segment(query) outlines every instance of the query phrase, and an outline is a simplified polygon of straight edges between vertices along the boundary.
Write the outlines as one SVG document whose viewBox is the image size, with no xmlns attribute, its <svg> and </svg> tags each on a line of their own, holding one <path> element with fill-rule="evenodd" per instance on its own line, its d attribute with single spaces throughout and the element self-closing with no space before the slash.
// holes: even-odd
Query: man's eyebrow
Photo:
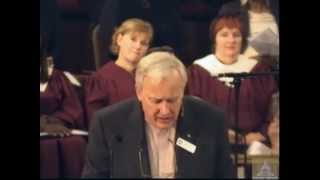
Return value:
<svg viewBox="0 0 320 180">
<path fill-rule="evenodd" d="M 166 98 L 154 97 L 150 97 L 150 100 L 153 101 L 164 101 L 165 99 Z"/>
<path fill-rule="evenodd" d="M 157 97 L 149 97 L 149 99 L 156 100 L 173 100 L 178 98 L 178 96 L 174 96 L 174 97 L 165 98 Z"/>
</svg>

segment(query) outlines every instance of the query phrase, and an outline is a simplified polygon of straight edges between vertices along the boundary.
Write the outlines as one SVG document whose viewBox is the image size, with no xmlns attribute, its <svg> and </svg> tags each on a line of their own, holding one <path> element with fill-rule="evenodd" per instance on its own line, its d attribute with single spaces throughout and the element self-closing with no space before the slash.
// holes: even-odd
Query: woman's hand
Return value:
<svg viewBox="0 0 320 180">
<path fill-rule="evenodd" d="M 66 127 L 64 125 L 60 120 L 51 116 L 40 116 L 40 131 L 45 132 L 47 132 L 49 135 L 62 137 L 66 136 L 70 136 L 71 134 L 70 129 L 69 129 Z"/>
<path fill-rule="evenodd" d="M 71 133 L 69 129 L 64 126 L 60 124 L 46 124 L 43 129 L 46 133 L 47 132 L 49 135 L 62 137 L 66 136 L 70 136 Z"/>
<path fill-rule="evenodd" d="M 267 139 L 260 133 L 258 132 L 256 133 L 252 132 L 250 133 L 249 133 L 245 136 L 246 140 L 246 142 L 248 145 L 252 143 L 254 141 L 263 141 Z"/>
</svg>

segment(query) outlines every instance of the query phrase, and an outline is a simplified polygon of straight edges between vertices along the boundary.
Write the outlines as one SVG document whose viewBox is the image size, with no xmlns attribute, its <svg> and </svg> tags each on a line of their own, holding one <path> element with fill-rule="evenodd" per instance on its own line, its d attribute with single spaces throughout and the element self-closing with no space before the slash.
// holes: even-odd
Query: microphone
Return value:
<svg viewBox="0 0 320 180">
<path fill-rule="evenodd" d="M 276 71 L 271 71 L 273 72 L 269 72 L 255 73 L 249 73 L 245 72 L 235 73 L 231 72 L 233 73 L 221 73 L 216 76 L 220 77 L 226 77 L 241 78 L 248 78 L 252 77 L 263 76 L 278 75 L 278 72 Z"/>
<path fill-rule="evenodd" d="M 140 143 L 137 148 L 138 148 L 138 156 L 139 164 L 140 174 L 142 178 L 152 178 L 149 161 L 148 154 L 147 155 L 148 150 L 144 148 L 147 148 L 147 145 L 145 139 L 142 139 Z"/>
<path fill-rule="evenodd" d="M 113 178 L 113 173 L 114 159 L 113 144 L 113 142 L 111 142 L 109 146 L 110 146 L 109 149 L 109 159 L 110 157 L 109 166 L 109 177 L 112 178 Z M 122 143 L 123 141 L 123 137 L 120 135 L 116 135 L 113 139 L 112 141 L 115 141 L 117 143 Z"/>
<path fill-rule="evenodd" d="M 151 170 L 147 167 L 149 167 L 148 159 L 144 156 L 146 156 L 143 146 L 142 148 L 142 145 L 139 145 L 138 148 L 138 154 L 139 164 L 140 174 L 142 177 L 143 178 L 151 178 L 152 176 L 152 175 L 148 173 Z"/>
<path fill-rule="evenodd" d="M 250 74 L 246 72 L 242 72 L 240 73 L 221 73 L 216 76 L 220 77 L 248 77 Z"/>
</svg>

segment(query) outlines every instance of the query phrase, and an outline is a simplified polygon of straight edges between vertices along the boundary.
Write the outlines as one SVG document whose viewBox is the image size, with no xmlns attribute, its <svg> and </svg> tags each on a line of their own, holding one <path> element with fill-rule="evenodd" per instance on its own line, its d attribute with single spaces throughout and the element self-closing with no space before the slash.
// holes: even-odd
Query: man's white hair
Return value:
<svg viewBox="0 0 320 180">
<path fill-rule="evenodd" d="M 176 71 L 179 73 L 182 81 L 183 86 L 181 87 L 184 89 L 186 85 L 187 81 L 187 76 L 186 69 L 184 65 L 174 54 L 166 52 L 154 52 L 152 53 L 147 55 L 142 58 L 139 62 L 136 69 L 135 78 L 135 85 L 136 89 L 140 90 L 142 86 L 144 78 L 146 75 L 154 77 L 158 79 L 164 79 L 169 77 L 170 78 L 171 77 L 173 72 Z"/>
</svg>

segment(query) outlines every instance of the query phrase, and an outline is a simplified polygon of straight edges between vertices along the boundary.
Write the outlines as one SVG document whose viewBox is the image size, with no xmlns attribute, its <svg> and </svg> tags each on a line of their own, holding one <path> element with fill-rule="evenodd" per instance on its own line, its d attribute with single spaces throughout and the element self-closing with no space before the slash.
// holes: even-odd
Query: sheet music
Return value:
<svg viewBox="0 0 320 180">
<path fill-rule="evenodd" d="M 88 136 L 88 132 L 86 131 L 74 129 L 71 131 L 72 136 L 73 135 L 79 135 Z"/>
<path fill-rule="evenodd" d="M 46 132 L 40 132 L 40 137 L 44 136 L 48 136 L 48 133 Z"/>
<path fill-rule="evenodd" d="M 88 136 L 88 132 L 86 131 L 76 129 L 72 129 L 71 132 L 72 135 L 77 135 Z M 40 137 L 47 136 L 48 136 L 50 135 L 46 132 L 40 132 Z"/>
<path fill-rule="evenodd" d="M 272 154 L 272 153 L 271 149 L 262 143 L 258 141 L 254 141 L 251 145 L 250 143 L 249 149 L 248 147 L 247 154 L 250 155 L 268 155 Z"/>
<path fill-rule="evenodd" d="M 253 48 L 261 55 L 267 55 L 278 56 L 279 54 L 279 36 L 273 32 L 270 28 L 267 29 L 257 34 L 253 37 L 248 39 L 249 43 L 249 45 Z"/>
</svg>

